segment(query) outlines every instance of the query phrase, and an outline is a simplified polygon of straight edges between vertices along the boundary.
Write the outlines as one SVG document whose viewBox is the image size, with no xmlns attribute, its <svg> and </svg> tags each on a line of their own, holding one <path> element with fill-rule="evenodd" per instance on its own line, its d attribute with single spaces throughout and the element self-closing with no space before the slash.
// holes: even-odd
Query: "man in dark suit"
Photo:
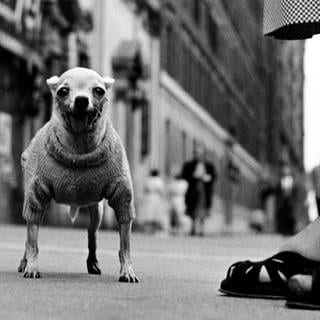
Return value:
<svg viewBox="0 0 320 320">
<path fill-rule="evenodd" d="M 182 172 L 182 178 L 188 182 L 188 187 L 185 198 L 187 213 L 192 219 L 192 224 L 191 235 L 199 235 L 203 237 L 205 220 L 210 214 L 210 210 L 212 203 L 213 189 L 216 178 L 216 172 L 213 164 L 207 161 L 203 152 L 197 151 L 195 155 L 194 159 L 185 163 Z"/>
</svg>

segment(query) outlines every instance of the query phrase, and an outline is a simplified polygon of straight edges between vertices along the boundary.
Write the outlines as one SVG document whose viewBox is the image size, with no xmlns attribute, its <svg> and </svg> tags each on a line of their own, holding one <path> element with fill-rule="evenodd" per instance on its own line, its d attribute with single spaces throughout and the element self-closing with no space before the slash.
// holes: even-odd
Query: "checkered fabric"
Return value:
<svg viewBox="0 0 320 320">
<path fill-rule="evenodd" d="M 311 38 L 315 34 L 320 33 L 320 0 L 265 0 L 264 5 L 264 25 L 263 32 L 265 35 L 269 35 L 279 39 L 286 39 L 290 40 Z"/>
</svg>

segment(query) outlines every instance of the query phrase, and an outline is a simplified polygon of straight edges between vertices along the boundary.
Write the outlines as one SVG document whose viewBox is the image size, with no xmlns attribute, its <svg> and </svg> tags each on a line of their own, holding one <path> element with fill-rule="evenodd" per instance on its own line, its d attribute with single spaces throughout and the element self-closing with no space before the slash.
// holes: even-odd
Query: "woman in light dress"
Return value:
<svg viewBox="0 0 320 320">
<path fill-rule="evenodd" d="M 169 220 L 168 207 L 167 202 L 165 196 L 165 187 L 163 179 L 159 176 L 159 171 L 153 168 L 150 173 L 145 182 L 142 202 L 139 209 L 137 213 L 137 220 L 139 225 L 144 232 L 151 233 L 168 233 L 169 229 Z"/>
</svg>

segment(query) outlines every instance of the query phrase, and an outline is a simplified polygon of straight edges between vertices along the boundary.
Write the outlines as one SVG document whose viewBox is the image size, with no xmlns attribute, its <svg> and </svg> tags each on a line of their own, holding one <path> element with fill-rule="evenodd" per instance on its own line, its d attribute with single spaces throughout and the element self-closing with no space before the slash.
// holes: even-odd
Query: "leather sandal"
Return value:
<svg viewBox="0 0 320 320">
<path fill-rule="evenodd" d="M 287 252 L 281 252 L 265 260 L 254 262 L 248 260 L 235 263 L 229 267 L 226 278 L 221 283 L 219 291 L 230 296 L 256 298 L 281 299 L 286 298 L 289 292 L 287 282 L 294 275 L 307 273 L 319 263 L 304 257 L 297 253 L 285 251 Z"/>
</svg>

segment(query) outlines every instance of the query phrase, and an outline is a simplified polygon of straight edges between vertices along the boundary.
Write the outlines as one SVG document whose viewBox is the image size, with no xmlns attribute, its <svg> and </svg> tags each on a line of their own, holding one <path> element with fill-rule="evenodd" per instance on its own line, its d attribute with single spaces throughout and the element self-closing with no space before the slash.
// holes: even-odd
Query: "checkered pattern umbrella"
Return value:
<svg viewBox="0 0 320 320">
<path fill-rule="evenodd" d="M 264 5 L 264 28 L 263 33 L 266 35 L 272 36 L 278 39 L 285 39 L 289 40 L 310 38 L 315 34 L 320 33 L 320 0 L 265 0 Z"/>
</svg>

